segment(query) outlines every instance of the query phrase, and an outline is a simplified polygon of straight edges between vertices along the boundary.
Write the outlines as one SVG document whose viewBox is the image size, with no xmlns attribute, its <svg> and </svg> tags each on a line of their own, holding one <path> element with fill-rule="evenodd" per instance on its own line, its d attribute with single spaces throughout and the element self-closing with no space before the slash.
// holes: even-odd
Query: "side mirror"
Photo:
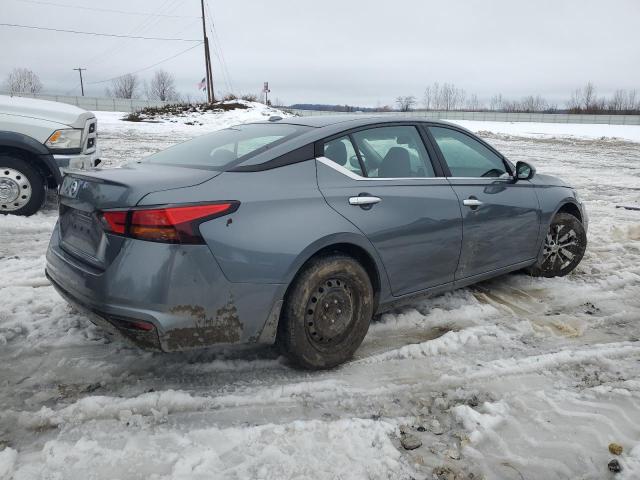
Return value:
<svg viewBox="0 0 640 480">
<path fill-rule="evenodd" d="M 536 172 L 535 168 L 531 165 L 527 163 L 522 161 L 518 161 L 516 165 L 516 180 L 530 180 L 534 176 Z"/>
</svg>

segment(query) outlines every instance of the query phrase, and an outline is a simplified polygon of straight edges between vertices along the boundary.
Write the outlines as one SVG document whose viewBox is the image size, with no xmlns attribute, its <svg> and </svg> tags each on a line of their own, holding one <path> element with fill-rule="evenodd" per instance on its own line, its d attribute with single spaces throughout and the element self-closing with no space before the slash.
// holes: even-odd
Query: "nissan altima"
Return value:
<svg viewBox="0 0 640 480">
<path fill-rule="evenodd" d="M 60 294 L 102 327 L 120 333 L 145 349 L 176 351 L 219 344 L 277 344 L 294 363 L 309 369 L 331 368 L 349 359 L 363 341 L 373 316 L 422 295 L 435 294 L 519 270 L 546 277 L 567 275 L 580 263 L 586 248 L 587 215 L 576 191 L 558 178 L 537 173 L 532 165 L 519 161 L 515 165 L 483 140 L 453 124 L 409 118 L 356 115 L 289 118 L 273 117 L 264 122 L 240 125 L 204 135 L 120 168 L 66 174 L 60 189 L 59 217 L 47 253 L 46 274 Z"/>
</svg>

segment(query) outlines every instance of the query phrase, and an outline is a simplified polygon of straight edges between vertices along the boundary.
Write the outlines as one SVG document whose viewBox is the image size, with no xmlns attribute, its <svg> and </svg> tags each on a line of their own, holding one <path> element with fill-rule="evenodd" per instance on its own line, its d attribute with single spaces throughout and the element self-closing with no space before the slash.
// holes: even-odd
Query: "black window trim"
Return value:
<svg viewBox="0 0 640 480">
<path fill-rule="evenodd" d="M 236 166 L 225 171 L 229 172 L 257 172 L 269 170 L 310 160 L 312 160 L 316 157 L 315 152 L 315 148 L 313 143 L 308 144 L 286 153 L 271 160 L 257 164 Z"/>
</svg>

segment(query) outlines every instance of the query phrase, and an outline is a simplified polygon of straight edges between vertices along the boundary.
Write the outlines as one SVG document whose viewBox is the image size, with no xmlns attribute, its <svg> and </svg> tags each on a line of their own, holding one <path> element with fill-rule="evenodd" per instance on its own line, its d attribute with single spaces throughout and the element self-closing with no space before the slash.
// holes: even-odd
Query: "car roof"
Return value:
<svg viewBox="0 0 640 480">
<path fill-rule="evenodd" d="M 371 124 L 405 122 L 427 122 L 436 124 L 451 125 L 451 123 L 438 120 L 434 120 L 412 116 L 399 114 L 330 114 L 326 115 L 317 115 L 290 117 L 281 118 L 273 116 L 271 120 L 256 123 L 273 123 L 298 125 L 319 128 L 339 126 L 343 129 L 348 129 Z"/>
</svg>

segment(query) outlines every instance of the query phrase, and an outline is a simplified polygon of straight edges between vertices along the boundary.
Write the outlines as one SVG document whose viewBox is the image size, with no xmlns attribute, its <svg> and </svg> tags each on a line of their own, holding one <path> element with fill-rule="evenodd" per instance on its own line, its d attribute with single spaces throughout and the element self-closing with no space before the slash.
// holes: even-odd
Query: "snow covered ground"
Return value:
<svg viewBox="0 0 640 480">
<path fill-rule="evenodd" d="M 458 120 L 448 120 L 474 132 L 489 132 L 518 137 L 541 138 L 548 139 L 559 138 L 590 139 L 609 139 L 636 142 L 640 142 L 640 127 L 633 125 L 611 125 L 589 124 L 546 123 L 512 122 L 474 121 Z"/>
<path fill-rule="evenodd" d="M 58 297 L 43 275 L 45 248 L 56 217 L 55 205 L 30 218 L 0 217 L 0 479 L 181 479 L 204 478 L 477 479 L 601 479 L 613 477 L 606 465 L 615 456 L 624 469 L 615 478 L 640 478 L 640 212 L 615 207 L 640 204 L 640 143 L 600 138 L 607 135 L 606 126 L 578 126 L 570 138 L 558 134 L 529 137 L 525 133 L 542 132 L 546 125 L 515 133 L 507 124 L 471 126 L 512 159 L 534 162 L 540 172 L 559 175 L 576 185 L 590 212 L 589 249 L 577 272 L 562 279 L 540 279 L 514 274 L 413 304 L 384 316 L 373 324 L 355 359 L 334 371 L 313 373 L 293 369 L 270 348 L 166 354 L 145 353 L 108 337 Z M 272 114 L 257 109 L 225 115 L 204 125 L 128 123 L 119 121 L 117 114 L 99 113 L 100 139 L 106 166 L 114 166 L 215 128 Z M 420 440 L 423 444 L 415 450 L 404 450 L 401 440 Z M 606 449 L 612 441 L 625 447 L 619 458 Z"/>
</svg>

